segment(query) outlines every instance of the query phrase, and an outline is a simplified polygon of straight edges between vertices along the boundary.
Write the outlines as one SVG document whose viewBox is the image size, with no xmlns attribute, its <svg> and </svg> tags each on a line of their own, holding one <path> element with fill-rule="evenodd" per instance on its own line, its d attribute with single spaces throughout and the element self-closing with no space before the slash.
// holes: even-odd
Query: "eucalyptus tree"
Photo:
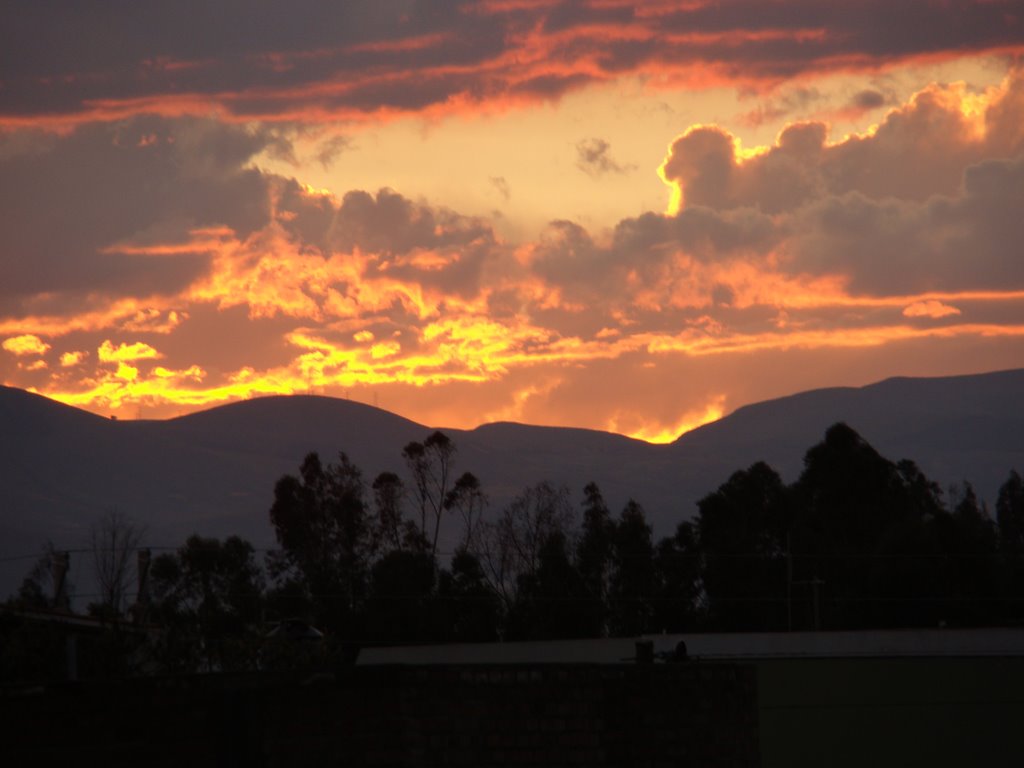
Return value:
<svg viewBox="0 0 1024 768">
<path fill-rule="evenodd" d="M 457 451 L 455 443 L 440 431 L 434 431 L 422 443 L 414 441 L 406 445 L 402 454 L 412 479 L 422 535 L 430 544 L 431 555 L 436 555 L 445 503 L 450 489 L 451 476 Z"/>
<path fill-rule="evenodd" d="M 282 552 L 277 577 L 301 586 L 313 605 L 314 619 L 322 626 L 348 634 L 355 631 L 354 620 L 366 597 L 372 546 L 371 527 L 364 501 L 364 489 L 360 470 L 341 452 L 337 464 L 323 465 L 317 453 L 309 453 L 303 461 L 298 476 L 285 475 L 276 482 L 270 519 Z"/>
</svg>

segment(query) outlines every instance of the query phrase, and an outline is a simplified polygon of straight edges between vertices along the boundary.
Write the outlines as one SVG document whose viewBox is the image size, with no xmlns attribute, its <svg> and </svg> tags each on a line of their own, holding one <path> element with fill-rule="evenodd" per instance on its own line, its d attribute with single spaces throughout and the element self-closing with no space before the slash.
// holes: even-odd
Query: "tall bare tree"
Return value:
<svg viewBox="0 0 1024 768">
<path fill-rule="evenodd" d="M 456 449 L 454 442 L 440 431 L 435 431 L 425 439 L 424 443 L 411 442 L 403 450 L 403 457 L 412 476 L 420 517 L 420 525 L 423 537 L 431 543 L 431 554 L 436 555 L 441 522 L 449 487 Z M 433 515 L 433 533 L 428 532 L 428 513 Z"/>
<path fill-rule="evenodd" d="M 406 489 L 401 479 L 393 472 L 386 471 L 379 474 L 372 484 L 373 497 L 376 519 L 373 528 L 371 549 L 376 553 L 383 554 L 408 549 L 422 551 L 426 549 L 426 540 L 421 529 L 412 521 L 405 519 L 403 512 L 403 501 L 406 495 Z"/>
<path fill-rule="evenodd" d="M 483 512 L 487 505 L 487 498 L 477 477 L 469 472 L 465 472 L 456 482 L 451 491 L 447 495 L 445 501 L 445 509 L 456 510 L 462 519 L 463 529 L 459 546 L 467 551 L 473 550 L 481 524 Z"/>
<path fill-rule="evenodd" d="M 134 571 L 135 553 L 141 543 L 144 531 L 117 510 L 109 510 L 91 528 L 90 539 L 95 575 L 100 594 L 100 601 L 96 605 L 101 611 L 113 616 L 121 616 L 126 606 L 129 588 L 135 577 Z"/>
<path fill-rule="evenodd" d="M 567 489 L 554 487 L 545 481 L 526 489 L 506 506 L 496 521 L 482 526 L 473 545 L 473 554 L 478 557 L 490 586 L 508 608 L 515 602 L 522 579 L 535 574 L 540 564 L 541 550 L 553 535 L 561 535 L 566 542 L 570 540 L 574 522 Z"/>
</svg>

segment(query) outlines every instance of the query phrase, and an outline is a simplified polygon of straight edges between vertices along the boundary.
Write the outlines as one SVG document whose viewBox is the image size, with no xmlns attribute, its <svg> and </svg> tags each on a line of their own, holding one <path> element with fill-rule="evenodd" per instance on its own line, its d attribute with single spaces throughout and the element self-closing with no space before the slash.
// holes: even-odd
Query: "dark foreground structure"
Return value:
<svg viewBox="0 0 1024 768">
<path fill-rule="evenodd" d="M 1024 762 L 1024 629 L 920 629 L 828 632 L 701 634 L 650 637 L 656 656 L 667 657 L 682 640 L 696 669 L 736 668 L 753 671 L 756 678 L 756 702 L 760 765 L 764 768 L 880 768 L 888 766 L 1019 768 Z M 520 664 L 527 659 L 562 664 L 575 660 L 596 664 L 631 663 L 633 640 L 598 640 L 367 649 L 360 657 L 359 664 L 448 664 L 455 658 L 483 665 Z M 697 766 L 711 763 L 680 760 L 672 765 Z"/>
<path fill-rule="evenodd" d="M 643 664 L 358 665 L 332 676 L 285 680 L 262 676 L 199 676 L 7 689 L 0 699 L 0 721 L 6 734 L 3 755 L 5 765 L 88 764 L 147 766 L 493 766 L 675 766 L 742 767 L 758 765 L 756 676 L 752 666 L 723 663 Z"/>
<path fill-rule="evenodd" d="M 1024 629 L 929 630 L 655 636 L 646 638 L 647 654 L 631 639 L 364 648 L 355 664 L 329 674 L 199 675 L 0 687 L 0 761 L 3 765 L 98 764 L 113 766 L 680 766 L 760 766 L 764 768 L 922 766 L 1018 767 L 1024 762 Z M 674 653 L 681 639 L 687 645 L 688 661 Z"/>
</svg>

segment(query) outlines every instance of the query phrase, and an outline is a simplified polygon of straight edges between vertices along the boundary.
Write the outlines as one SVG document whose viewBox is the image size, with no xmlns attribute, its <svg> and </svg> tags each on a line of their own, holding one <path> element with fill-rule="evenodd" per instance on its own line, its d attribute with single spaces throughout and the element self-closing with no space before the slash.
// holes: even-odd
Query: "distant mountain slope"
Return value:
<svg viewBox="0 0 1024 768">
<path fill-rule="evenodd" d="M 938 378 L 894 378 L 860 388 L 834 388 L 817 390 L 742 407 L 728 417 L 683 435 L 671 447 L 682 462 L 700 462 L 703 457 L 729 455 L 741 466 L 762 458 L 781 472 L 788 481 L 796 478 L 802 467 L 802 456 L 809 446 L 820 440 L 826 428 L 837 421 L 845 421 L 890 459 L 911 458 L 932 478 L 943 486 L 969 479 L 982 497 L 993 501 L 997 490 L 1012 468 L 1024 469 L 1024 369 L 976 375 Z"/>
<path fill-rule="evenodd" d="M 404 473 L 401 450 L 409 441 L 425 439 L 431 428 L 360 403 L 321 397 L 271 397 L 237 403 L 166 421 L 112 421 L 15 389 L 0 387 L 0 596 L 10 592 L 32 561 L 3 559 L 36 551 L 47 538 L 64 548 L 84 547 L 90 524 L 111 507 L 146 525 L 151 546 L 178 546 L 192 531 L 217 537 L 237 533 L 264 547 L 274 542 L 267 518 L 275 482 L 283 473 L 294 473 L 305 454 L 314 449 L 331 462 L 342 449 L 363 471 L 367 484 L 385 468 Z M 500 423 L 469 430 L 443 430 L 458 444 L 457 472 L 474 471 L 497 509 L 525 486 L 543 479 L 568 486 L 577 501 L 584 484 L 596 480 L 616 511 L 631 495 L 643 504 L 659 536 L 670 532 L 678 521 L 692 515 L 697 500 L 726 480 L 731 472 L 763 458 L 790 480 L 798 476 L 804 452 L 836 421 L 846 421 L 889 458 L 911 458 L 943 486 L 968 478 L 990 502 L 1012 466 L 1024 470 L 1024 370 L 938 379 L 892 379 L 866 387 L 817 390 L 742 408 L 728 417 L 687 434 L 671 445 L 657 446 L 604 432 Z M 87 569 L 86 557 L 79 557 L 78 568 Z"/>
</svg>

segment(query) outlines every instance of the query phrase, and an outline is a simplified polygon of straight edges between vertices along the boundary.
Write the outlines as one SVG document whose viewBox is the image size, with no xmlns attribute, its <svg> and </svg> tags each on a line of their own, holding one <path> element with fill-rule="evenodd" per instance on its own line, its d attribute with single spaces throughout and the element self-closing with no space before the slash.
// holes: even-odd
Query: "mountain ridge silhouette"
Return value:
<svg viewBox="0 0 1024 768">
<path fill-rule="evenodd" d="M 363 403 L 314 395 L 274 396 L 233 403 L 165 420 L 110 420 L 19 389 L 0 386 L 0 505 L 0 598 L 11 591 L 32 562 L 8 558 L 37 552 L 48 539 L 60 548 L 84 548 L 91 524 L 111 508 L 147 527 L 147 543 L 176 548 L 194 531 L 206 536 L 242 535 L 258 546 L 273 546 L 268 514 L 277 478 L 295 472 L 308 451 L 318 451 L 324 461 L 334 461 L 342 450 L 362 469 L 367 486 L 385 469 L 405 476 L 401 450 L 410 441 L 424 439 L 434 428 Z M 943 488 L 967 479 L 990 505 L 1011 468 L 1024 469 L 1024 369 L 935 378 L 896 377 L 862 387 L 840 387 L 812 390 L 745 406 L 664 446 L 596 430 L 498 422 L 468 430 L 440 428 L 457 444 L 456 474 L 469 470 L 478 476 L 491 501 L 492 514 L 524 488 L 542 480 L 567 487 L 577 505 L 586 482 L 597 481 L 615 514 L 632 497 L 643 505 L 658 537 L 695 513 L 695 502 L 727 480 L 731 473 L 763 459 L 790 481 L 800 474 L 804 452 L 836 421 L 845 421 L 889 459 L 911 458 Z"/>
</svg>

